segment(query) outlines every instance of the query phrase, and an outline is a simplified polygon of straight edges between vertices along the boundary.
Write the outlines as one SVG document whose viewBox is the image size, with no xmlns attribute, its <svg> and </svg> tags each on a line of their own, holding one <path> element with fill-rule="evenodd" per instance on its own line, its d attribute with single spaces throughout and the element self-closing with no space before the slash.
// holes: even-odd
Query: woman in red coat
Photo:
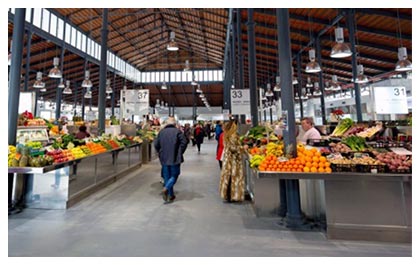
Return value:
<svg viewBox="0 0 420 265">
<path fill-rule="evenodd" d="M 223 161 L 223 156 L 224 142 L 223 144 L 224 138 L 224 133 L 223 131 L 225 126 L 223 124 L 222 127 L 222 131 L 219 135 L 218 138 L 218 142 L 216 156 L 216 160 L 220 161 L 219 162 L 219 166 L 221 170 L 222 169 Z"/>
</svg>

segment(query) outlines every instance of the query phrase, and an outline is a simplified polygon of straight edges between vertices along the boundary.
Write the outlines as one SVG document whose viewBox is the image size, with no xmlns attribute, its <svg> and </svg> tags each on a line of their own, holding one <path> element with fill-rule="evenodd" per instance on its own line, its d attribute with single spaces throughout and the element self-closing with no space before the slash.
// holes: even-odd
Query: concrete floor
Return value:
<svg viewBox="0 0 420 265">
<path fill-rule="evenodd" d="M 159 184 L 160 172 L 160 165 L 157 160 L 144 165 L 139 169 L 67 210 L 44 210 L 26 209 L 20 213 L 8 217 L 8 256 L 13 257 L 137 257 L 187 256 L 208 257 L 216 256 L 295 257 L 315 256 L 328 257 L 393 257 L 408 257 L 412 255 L 412 244 L 402 244 L 370 242 L 338 241 L 327 240 L 324 231 L 311 231 L 307 232 L 291 231 L 277 224 L 280 219 L 274 218 L 255 218 L 250 202 L 229 204 L 223 203 L 218 194 L 218 187 L 220 171 L 215 156 L 216 142 L 206 140 L 199 155 L 195 147 L 188 146 L 185 157 L 186 162 L 182 166 L 181 175 L 175 187 L 177 199 L 174 203 L 165 205 L 159 193 L 163 185 Z"/>
</svg>

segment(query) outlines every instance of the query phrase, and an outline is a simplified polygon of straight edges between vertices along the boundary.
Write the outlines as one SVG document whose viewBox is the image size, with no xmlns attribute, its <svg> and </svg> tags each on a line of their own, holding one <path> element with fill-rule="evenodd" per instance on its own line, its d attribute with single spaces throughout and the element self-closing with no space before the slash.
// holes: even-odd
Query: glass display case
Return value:
<svg viewBox="0 0 420 265">
<path fill-rule="evenodd" d="M 16 141 L 18 145 L 19 143 L 23 144 L 29 141 L 39 141 L 45 144 L 49 142 L 49 138 L 47 130 L 47 126 L 19 126 L 17 129 L 17 134 Z"/>
</svg>

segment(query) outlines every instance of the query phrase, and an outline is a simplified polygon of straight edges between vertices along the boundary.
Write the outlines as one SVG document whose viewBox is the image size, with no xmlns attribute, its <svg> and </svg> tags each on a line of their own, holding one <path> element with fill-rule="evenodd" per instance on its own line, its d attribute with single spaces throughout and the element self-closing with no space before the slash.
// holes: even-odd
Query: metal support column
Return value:
<svg viewBox="0 0 420 265">
<path fill-rule="evenodd" d="M 30 65 L 31 47 L 32 39 L 32 32 L 33 16 L 34 10 L 35 9 L 31 8 L 31 15 L 30 24 L 27 30 L 27 41 L 26 52 L 27 50 L 26 58 L 25 73 L 24 86 L 24 90 L 25 92 L 28 91 L 29 87 Z M 34 114 L 36 115 L 36 104 L 35 102 Z"/>
<path fill-rule="evenodd" d="M 257 97 L 256 70 L 256 59 L 255 36 L 255 24 L 253 16 L 255 11 L 250 7 L 248 10 L 248 20 L 247 24 L 248 34 L 248 46 L 249 78 L 250 100 L 251 117 L 252 125 L 254 127 L 258 125 L 258 101 Z"/>
<path fill-rule="evenodd" d="M 114 116 L 115 114 L 114 110 L 115 106 L 115 98 L 116 90 L 115 92 L 116 84 L 116 70 L 114 73 L 113 79 L 113 83 L 112 88 L 113 86 L 113 91 L 111 95 L 111 116 Z M 113 57 L 115 58 L 114 61 L 114 65 L 116 65 L 116 60 L 117 56 Z"/>
<path fill-rule="evenodd" d="M 286 127 L 283 131 L 284 147 L 292 146 L 292 157 L 296 156 L 295 118 L 294 111 L 293 89 L 291 68 L 292 64 L 290 37 L 289 10 L 282 7 L 282 9 L 276 9 L 277 22 L 279 61 L 279 67 L 281 79 L 282 97 L 282 115 L 285 120 Z M 299 229 L 303 228 L 303 224 L 304 219 L 302 214 L 300 205 L 299 184 L 299 180 L 286 180 L 286 198 L 287 204 L 286 225 L 290 228 Z"/>
<path fill-rule="evenodd" d="M 319 88 L 321 92 L 320 103 L 322 119 L 322 125 L 324 125 L 327 123 L 326 118 L 325 106 L 324 89 L 324 84 L 322 71 L 320 72 L 319 73 Z M 316 48 L 317 60 L 322 70 L 322 64 L 321 59 L 322 61 L 320 42 L 320 37 L 317 37 L 316 40 Z"/>
<path fill-rule="evenodd" d="M 237 37 L 237 41 L 238 61 L 238 89 L 244 89 L 244 68 L 243 61 L 242 44 L 242 40 L 241 35 L 242 37 L 241 22 L 241 9 L 237 7 L 237 22 L 236 20 L 237 28 L 236 33 Z"/>
<path fill-rule="evenodd" d="M 61 114 L 61 110 L 62 94 L 62 89 L 57 87 L 60 82 L 60 79 L 57 80 L 56 95 L 56 109 L 55 118 L 58 123 Z M 60 70 L 63 75 L 64 67 L 64 63 L 65 47 L 65 43 L 64 41 L 66 32 L 64 28 L 63 42 L 62 43 L 60 61 L 60 65 L 61 63 Z"/>
<path fill-rule="evenodd" d="M 229 114 L 230 112 L 230 99 L 229 101 L 230 96 L 231 72 L 229 50 L 228 52 L 228 58 L 226 61 L 227 66 L 225 70 L 224 80 L 223 99 L 223 109 L 229 109 Z"/>
<path fill-rule="evenodd" d="M 81 92 L 82 91 L 81 95 L 82 109 L 81 116 L 83 121 L 85 121 L 85 100 L 84 96 L 87 91 L 87 88 L 83 88 L 82 86 Z"/>
<path fill-rule="evenodd" d="M 108 9 L 104 7 L 103 12 L 103 17 L 101 33 L 101 52 L 100 75 L 99 85 L 98 102 L 98 124 L 99 122 L 98 131 L 98 135 L 102 135 L 105 131 L 105 120 L 106 92 L 106 82 L 107 60 L 107 54 L 108 24 Z"/>
<path fill-rule="evenodd" d="M 352 53 L 352 67 L 353 79 L 354 81 L 357 75 L 357 53 L 355 45 L 355 25 L 354 21 L 355 17 L 355 10 L 351 8 L 347 17 L 347 24 L 349 31 L 349 37 Z M 361 104 L 361 95 L 360 88 L 358 83 L 354 83 L 355 100 L 356 108 L 357 119 L 358 123 L 363 121 L 362 115 Z"/>
<path fill-rule="evenodd" d="M 301 68 L 302 70 L 301 59 L 301 53 L 299 52 L 296 57 L 297 64 L 297 68 L 298 80 L 299 80 L 298 85 L 298 91 L 300 110 L 300 116 L 301 120 L 304 116 L 303 111 L 302 92 L 302 73 Z"/>
<path fill-rule="evenodd" d="M 8 107 L 8 145 L 16 145 L 17 124 L 20 93 L 20 81 L 22 60 L 23 46 L 24 29 L 25 19 L 25 8 L 16 8 L 15 12 L 13 32 L 12 39 L 13 39 L 12 52 L 9 80 Z"/>
</svg>

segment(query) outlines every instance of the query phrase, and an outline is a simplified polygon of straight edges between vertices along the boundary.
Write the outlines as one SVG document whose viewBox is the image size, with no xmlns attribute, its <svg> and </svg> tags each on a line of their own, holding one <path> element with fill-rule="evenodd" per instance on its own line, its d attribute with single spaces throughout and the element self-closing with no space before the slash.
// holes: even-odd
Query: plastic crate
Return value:
<svg viewBox="0 0 420 265">
<path fill-rule="evenodd" d="M 333 172 L 356 172 L 356 170 L 355 165 L 349 164 L 339 164 L 331 163 L 330 165 Z"/>
<path fill-rule="evenodd" d="M 356 167 L 356 171 L 362 173 L 385 173 L 386 171 L 386 165 L 368 165 L 358 164 L 354 167 Z"/>
</svg>

